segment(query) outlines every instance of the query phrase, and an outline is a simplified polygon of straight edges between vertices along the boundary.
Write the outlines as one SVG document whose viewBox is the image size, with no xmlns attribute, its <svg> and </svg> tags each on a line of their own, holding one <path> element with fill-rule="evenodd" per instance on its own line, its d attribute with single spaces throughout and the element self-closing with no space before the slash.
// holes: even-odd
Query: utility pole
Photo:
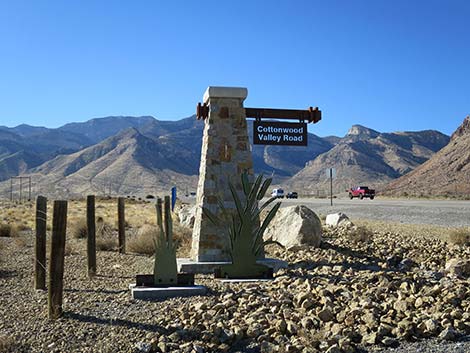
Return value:
<svg viewBox="0 0 470 353">
<path fill-rule="evenodd" d="M 20 189 L 19 202 L 22 203 L 22 180 L 23 180 L 20 176 Z"/>
<path fill-rule="evenodd" d="M 10 201 L 13 201 L 13 178 L 10 178 Z"/>
<path fill-rule="evenodd" d="M 31 192 L 31 175 L 29 178 L 29 197 L 28 201 L 31 201 L 31 195 L 32 197 Z"/>
</svg>

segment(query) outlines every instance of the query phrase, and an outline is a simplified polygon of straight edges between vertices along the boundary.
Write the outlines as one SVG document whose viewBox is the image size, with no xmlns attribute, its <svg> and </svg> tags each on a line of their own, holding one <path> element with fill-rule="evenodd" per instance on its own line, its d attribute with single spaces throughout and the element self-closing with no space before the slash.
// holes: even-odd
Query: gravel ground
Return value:
<svg viewBox="0 0 470 353">
<path fill-rule="evenodd" d="M 446 261 L 452 256 L 469 260 L 469 249 L 464 247 L 451 247 L 436 240 L 402 238 L 398 235 L 389 233 L 369 235 L 372 239 L 356 239 L 357 233 L 347 230 L 328 231 L 321 248 L 286 252 L 271 248 L 267 250 L 270 255 L 282 258 L 290 263 L 289 269 L 279 272 L 274 281 L 249 284 L 223 284 L 206 276 L 199 276 L 196 281 L 209 287 L 209 295 L 201 297 L 171 299 L 163 302 L 132 301 L 127 288 L 136 274 L 151 272 L 152 260 L 145 256 L 98 251 L 98 276 L 89 281 L 86 274 L 85 242 L 72 243 L 74 250 L 65 259 L 64 317 L 53 322 L 47 319 L 47 293 L 32 289 L 33 248 L 31 232 L 16 238 L 0 238 L 0 347 L 15 352 L 272 352 L 395 352 L 470 352 L 470 343 L 466 338 L 470 331 L 470 280 L 448 276 L 443 272 Z M 446 339 L 435 339 L 444 332 Z M 387 346 L 400 346 L 393 350 Z"/>
<path fill-rule="evenodd" d="M 340 212 L 346 213 L 351 220 L 358 219 L 368 219 L 410 224 L 422 224 L 455 227 L 470 226 L 470 201 L 444 200 L 406 200 L 382 199 L 379 197 L 373 200 L 366 199 L 360 200 L 356 198 L 352 200 L 346 199 L 334 199 L 333 206 L 330 206 L 330 200 L 324 199 L 312 199 L 308 198 L 283 200 L 283 207 L 299 204 L 303 204 L 319 214 L 325 214 Z"/>
<path fill-rule="evenodd" d="M 405 343 L 400 347 L 393 349 L 387 349 L 378 351 L 376 352 L 399 353 L 466 353 L 470 352 L 470 344 L 468 336 L 467 338 L 462 338 L 462 342 L 443 342 L 440 340 L 434 339 L 430 339 L 418 342 L 409 343 Z"/>
</svg>

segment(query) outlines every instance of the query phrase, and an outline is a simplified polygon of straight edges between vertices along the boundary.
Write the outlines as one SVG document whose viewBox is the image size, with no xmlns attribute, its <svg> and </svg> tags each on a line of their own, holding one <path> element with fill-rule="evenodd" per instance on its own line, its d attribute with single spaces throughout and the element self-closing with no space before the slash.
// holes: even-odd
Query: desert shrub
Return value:
<svg viewBox="0 0 470 353">
<path fill-rule="evenodd" d="M 127 229 L 131 228 L 131 225 L 127 219 L 125 219 L 124 222 L 124 228 Z M 119 229 L 119 223 L 117 219 L 116 219 L 114 223 L 115 227 L 114 229 L 117 230 Z"/>
<path fill-rule="evenodd" d="M 347 235 L 348 239 L 354 242 L 367 242 L 372 239 L 373 232 L 367 228 L 363 226 L 356 226 L 358 227 L 353 227 L 349 229 Z"/>
<path fill-rule="evenodd" d="M 156 237 L 157 232 L 155 226 L 143 225 L 137 232 L 128 239 L 127 246 L 130 251 L 135 253 L 151 255 L 155 252 L 154 240 Z"/>
<path fill-rule="evenodd" d="M 177 254 L 181 257 L 185 257 L 189 256 L 191 248 L 192 236 L 192 230 L 186 227 L 184 227 L 179 224 L 175 224 L 173 228 L 173 236 L 175 241 L 177 245 Z"/>
<path fill-rule="evenodd" d="M 86 218 L 80 218 L 73 223 L 70 228 L 70 231 L 73 238 L 80 239 L 87 238 L 87 223 Z"/>
<path fill-rule="evenodd" d="M 110 251 L 118 249 L 118 243 L 117 234 L 115 234 L 111 226 L 107 223 L 100 217 L 97 219 L 96 236 L 96 249 L 104 251 Z"/>
<path fill-rule="evenodd" d="M 16 225 L 8 223 L 0 223 L 0 237 L 14 237 L 18 236 L 18 229 Z"/>
<path fill-rule="evenodd" d="M 66 242 L 64 250 L 64 256 L 66 256 L 75 255 L 79 253 L 75 246 L 70 243 L 68 243 Z"/>
<path fill-rule="evenodd" d="M 17 225 L 17 230 L 21 232 L 22 231 L 31 230 L 31 227 L 25 222 L 26 223 L 21 223 Z"/>
<path fill-rule="evenodd" d="M 157 233 L 157 229 L 155 225 L 144 224 L 137 232 L 128 239 L 127 248 L 132 252 L 149 255 L 153 255 L 155 251 L 154 239 L 156 239 Z M 192 235 L 191 230 L 179 225 L 177 222 L 173 226 L 173 240 L 176 245 L 177 253 L 182 256 L 189 255 L 191 244 L 191 237 Z"/>
<path fill-rule="evenodd" d="M 456 245 L 469 245 L 470 243 L 470 228 L 459 228 L 454 230 L 453 230 L 449 233 L 448 238 L 449 243 Z"/>
</svg>

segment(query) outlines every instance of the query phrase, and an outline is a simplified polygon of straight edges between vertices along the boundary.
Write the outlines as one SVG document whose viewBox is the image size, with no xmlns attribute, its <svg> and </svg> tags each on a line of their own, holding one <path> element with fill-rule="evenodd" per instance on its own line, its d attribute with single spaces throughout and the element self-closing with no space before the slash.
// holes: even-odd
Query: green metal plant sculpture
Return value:
<svg viewBox="0 0 470 353">
<path fill-rule="evenodd" d="M 178 273 L 177 269 L 176 252 L 176 243 L 173 242 L 173 233 L 170 200 L 169 195 L 164 197 L 164 218 L 162 212 L 162 199 L 158 198 L 156 203 L 157 221 L 157 233 L 154 241 L 155 249 L 154 270 L 153 274 L 136 275 L 136 287 L 157 287 L 190 286 L 194 286 L 194 274 L 190 273 Z"/>
<path fill-rule="evenodd" d="M 269 211 L 263 222 L 260 225 L 260 215 L 263 210 L 277 199 L 273 197 L 268 200 L 259 208 L 258 202 L 263 198 L 273 179 L 269 178 L 263 181 L 263 175 L 259 175 L 252 184 L 249 180 L 248 174 L 245 171 L 241 176 L 241 183 L 243 192 L 243 196 L 241 199 L 233 183 L 229 183 L 230 192 L 236 207 L 236 212 L 229 212 L 225 207 L 223 201 L 219 199 L 218 202 L 221 212 L 222 217 L 218 217 L 208 209 L 203 208 L 203 213 L 209 220 L 215 224 L 222 224 L 229 220 L 228 233 L 230 241 L 230 253 L 232 264 L 222 266 L 216 273 L 216 277 L 235 278 L 261 278 L 271 276 L 270 268 L 264 265 L 257 264 L 256 260 L 263 254 L 265 242 L 263 240 L 263 235 L 268 225 L 273 219 L 281 204 L 281 202 L 276 203 Z"/>
<path fill-rule="evenodd" d="M 164 204 L 164 210 L 165 218 L 162 217 L 162 201 L 159 197 L 156 204 L 157 218 L 157 236 L 155 241 L 154 283 L 156 285 L 176 285 L 178 278 L 176 256 L 176 246 L 173 240 L 173 234 L 171 213 L 170 206 L 170 197 L 165 195 Z"/>
</svg>

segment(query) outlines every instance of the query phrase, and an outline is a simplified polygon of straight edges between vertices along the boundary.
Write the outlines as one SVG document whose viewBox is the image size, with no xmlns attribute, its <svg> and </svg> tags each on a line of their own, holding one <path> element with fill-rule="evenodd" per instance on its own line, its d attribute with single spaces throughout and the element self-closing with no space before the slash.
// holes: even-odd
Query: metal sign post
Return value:
<svg viewBox="0 0 470 353">
<path fill-rule="evenodd" d="M 329 177 L 330 181 L 330 205 L 333 206 L 333 179 L 336 175 L 336 169 L 334 168 L 330 168 L 326 170 L 327 177 Z"/>
<path fill-rule="evenodd" d="M 331 167 L 330 169 L 330 206 L 333 206 L 333 188 L 332 184 L 333 185 L 332 181 L 333 177 L 333 171 Z"/>
</svg>

